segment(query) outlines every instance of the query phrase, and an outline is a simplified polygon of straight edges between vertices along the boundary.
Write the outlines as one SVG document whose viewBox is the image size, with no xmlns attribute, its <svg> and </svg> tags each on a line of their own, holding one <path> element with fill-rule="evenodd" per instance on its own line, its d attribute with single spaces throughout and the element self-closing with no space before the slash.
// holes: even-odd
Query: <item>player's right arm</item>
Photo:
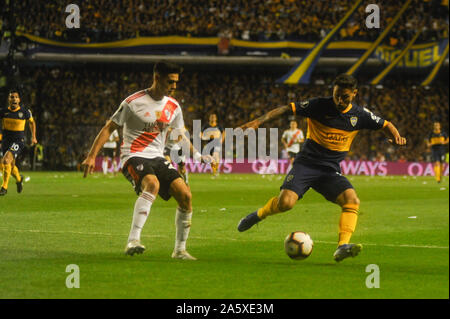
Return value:
<svg viewBox="0 0 450 319">
<path fill-rule="evenodd" d="M 82 166 L 84 166 L 84 173 L 83 177 L 87 177 L 87 175 L 93 173 L 95 166 L 95 160 L 97 155 L 103 146 L 108 140 L 111 134 L 116 130 L 120 128 L 120 126 L 111 120 L 108 120 L 104 127 L 100 131 L 96 137 L 90 150 L 86 158 L 82 163 Z"/>
<path fill-rule="evenodd" d="M 291 103 L 288 105 L 286 105 L 278 107 L 272 110 L 260 117 L 250 122 L 244 124 L 239 127 L 244 130 L 250 128 L 256 129 L 257 128 L 261 125 L 288 112 L 292 111 L 295 115 L 296 114 L 295 105 L 295 103 Z"/>
</svg>

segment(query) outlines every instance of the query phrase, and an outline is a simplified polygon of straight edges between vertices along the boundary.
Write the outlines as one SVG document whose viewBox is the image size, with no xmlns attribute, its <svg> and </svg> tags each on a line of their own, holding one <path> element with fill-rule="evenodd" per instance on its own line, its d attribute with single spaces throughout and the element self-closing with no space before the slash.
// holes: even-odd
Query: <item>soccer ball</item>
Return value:
<svg viewBox="0 0 450 319">
<path fill-rule="evenodd" d="M 312 253 L 313 247 L 313 242 L 309 234 L 301 231 L 293 232 L 287 236 L 284 243 L 285 247 L 285 251 L 288 256 L 292 259 L 298 260 L 302 260 L 308 257 Z"/>
</svg>

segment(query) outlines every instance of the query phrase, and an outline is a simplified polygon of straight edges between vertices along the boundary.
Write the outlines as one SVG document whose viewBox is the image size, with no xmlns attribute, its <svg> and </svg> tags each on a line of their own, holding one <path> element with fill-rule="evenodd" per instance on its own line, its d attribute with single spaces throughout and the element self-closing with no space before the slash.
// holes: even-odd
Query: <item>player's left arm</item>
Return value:
<svg viewBox="0 0 450 319">
<path fill-rule="evenodd" d="M 37 144 L 36 131 L 36 124 L 32 116 L 28 120 L 29 128 L 31 132 L 31 144 L 32 146 L 36 144 Z"/>
<path fill-rule="evenodd" d="M 383 127 L 383 131 L 384 133 L 393 138 L 388 139 L 389 142 L 398 145 L 402 145 L 400 146 L 406 145 L 406 138 L 401 136 L 397 129 L 391 122 L 387 121 L 385 121 L 385 125 Z"/>
</svg>

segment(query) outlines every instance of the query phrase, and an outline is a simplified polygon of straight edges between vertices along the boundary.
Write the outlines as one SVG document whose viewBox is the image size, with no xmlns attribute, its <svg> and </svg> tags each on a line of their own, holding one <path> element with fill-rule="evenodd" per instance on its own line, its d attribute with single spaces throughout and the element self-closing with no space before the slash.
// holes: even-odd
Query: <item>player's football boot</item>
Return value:
<svg viewBox="0 0 450 319">
<path fill-rule="evenodd" d="M 174 251 L 171 256 L 172 258 L 186 260 L 196 260 L 198 259 L 192 256 L 186 251 Z"/>
<path fill-rule="evenodd" d="M 7 194 L 7 189 L 6 189 L 2 187 L 1 186 L 0 192 L 0 196 L 3 196 Z"/>
<path fill-rule="evenodd" d="M 334 260 L 337 262 L 339 262 L 346 258 L 350 257 L 354 257 L 358 255 L 362 249 L 362 245 L 360 244 L 343 244 L 338 247 L 333 256 Z"/>
<path fill-rule="evenodd" d="M 17 193 L 21 193 L 23 189 L 23 186 L 24 178 L 21 174 L 20 176 L 21 180 L 20 182 L 16 182 L 17 189 Z"/>
<path fill-rule="evenodd" d="M 126 246 L 124 254 L 132 256 L 135 254 L 142 254 L 145 250 L 145 246 L 142 245 L 139 240 L 133 240 L 129 242 L 128 243 Z"/>
<path fill-rule="evenodd" d="M 244 218 L 240 220 L 239 224 L 238 225 L 238 231 L 241 232 L 245 231 L 249 229 L 254 225 L 261 221 L 257 214 L 257 211 L 255 211 Z"/>
</svg>

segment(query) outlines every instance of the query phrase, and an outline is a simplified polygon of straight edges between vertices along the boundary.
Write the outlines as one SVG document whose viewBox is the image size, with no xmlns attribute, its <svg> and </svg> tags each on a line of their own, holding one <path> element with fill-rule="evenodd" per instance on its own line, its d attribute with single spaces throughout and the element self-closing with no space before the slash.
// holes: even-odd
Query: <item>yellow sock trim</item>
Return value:
<svg viewBox="0 0 450 319">
<path fill-rule="evenodd" d="M 257 214 L 260 219 L 264 219 L 268 216 L 280 213 L 280 211 L 278 208 L 278 197 L 274 197 L 270 199 L 262 208 L 258 209 Z"/>
<path fill-rule="evenodd" d="M 4 164 L 3 167 L 3 180 L 2 187 L 6 189 L 8 188 L 9 179 L 11 174 L 11 164 Z"/>
<path fill-rule="evenodd" d="M 355 230 L 357 222 L 359 205 L 355 204 L 346 204 L 342 206 L 342 211 L 339 223 L 339 237 L 338 246 L 349 243 L 352 235 Z"/>
<path fill-rule="evenodd" d="M 18 166 L 14 166 L 12 169 L 11 174 L 16 180 L 18 182 L 22 181 L 19 179 L 21 179 L 19 171 L 17 167 Z"/>
</svg>

